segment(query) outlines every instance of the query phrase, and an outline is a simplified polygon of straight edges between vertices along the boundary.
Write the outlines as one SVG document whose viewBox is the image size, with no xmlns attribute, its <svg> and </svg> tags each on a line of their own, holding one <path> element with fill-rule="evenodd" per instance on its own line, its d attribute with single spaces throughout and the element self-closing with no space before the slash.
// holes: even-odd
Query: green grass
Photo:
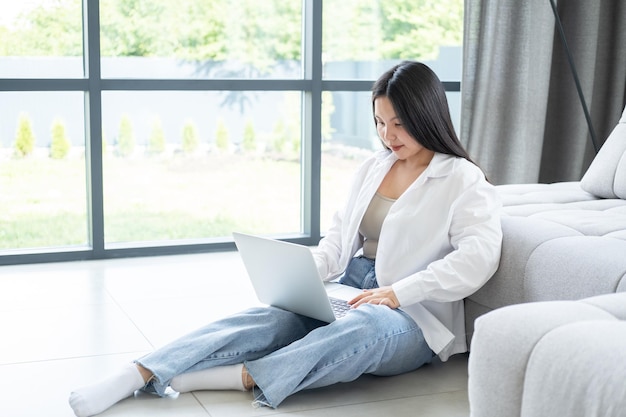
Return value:
<svg viewBox="0 0 626 417">
<path fill-rule="evenodd" d="M 300 162 L 260 156 L 207 154 L 193 157 L 178 155 L 160 158 L 139 157 L 131 158 L 104 157 L 104 209 L 105 239 L 107 243 L 185 239 L 198 239 L 227 236 L 234 230 L 265 234 L 292 233 L 300 231 Z M 0 250 L 81 245 L 88 245 L 88 230 L 85 162 L 79 155 L 58 161 L 41 155 L 20 159 L 0 156 Z M 323 194 L 322 222 L 329 222 L 333 212 L 345 198 L 345 193 L 355 168 L 361 160 L 328 155 L 324 159 L 322 186 Z"/>
<path fill-rule="evenodd" d="M 87 238 L 86 234 L 87 226 L 85 217 L 71 213 L 64 213 L 52 214 L 48 216 L 36 215 L 25 213 L 10 220 L 3 219 L 0 223 L 0 249 L 13 249 L 29 247 L 41 247 L 75 245 L 83 245 L 87 243 Z"/>
</svg>

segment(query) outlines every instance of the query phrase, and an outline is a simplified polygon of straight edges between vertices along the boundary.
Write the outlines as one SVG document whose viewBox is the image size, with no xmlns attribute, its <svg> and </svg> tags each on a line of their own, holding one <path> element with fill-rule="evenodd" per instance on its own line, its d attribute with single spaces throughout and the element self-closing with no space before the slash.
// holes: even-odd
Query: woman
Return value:
<svg viewBox="0 0 626 417">
<path fill-rule="evenodd" d="M 207 389 L 254 389 L 256 404 L 275 408 L 288 396 L 298 391 L 357 379 L 361 374 L 394 375 L 414 370 L 429 362 L 437 354 L 444 362 L 450 355 L 467 351 L 462 300 L 484 285 L 497 268 L 501 251 L 500 204 L 494 188 L 464 150 L 454 131 L 443 86 L 435 74 L 425 65 L 415 62 L 404 62 L 388 70 L 374 85 L 372 97 L 374 121 L 384 148 L 366 161 L 357 173 L 345 205 L 334 217 L 333 225 L 313 253 L 322 279 L 331 280 L 339 277 L 341 282 L 364 290 L 350 302 L 352 309 L 346 316 L 329 324 L 272 307 L 254 308 L 210 324 L 141 358 L 104 380 L 73 392 L 69 402 L 78 417 L 96 415 L 141 388 L 163 395 L 168 386 L 179 392 Z"/>
</svg>

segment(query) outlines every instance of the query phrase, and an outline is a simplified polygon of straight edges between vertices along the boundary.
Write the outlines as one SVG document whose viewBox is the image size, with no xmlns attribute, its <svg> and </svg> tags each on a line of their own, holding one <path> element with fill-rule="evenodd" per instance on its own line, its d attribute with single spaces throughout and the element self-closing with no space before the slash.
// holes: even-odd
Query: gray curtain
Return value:
<svg viewBox="0 0 626 417">
<path fill-rule="evenodd" d="M 494 184 L 579 181 L 595 155 L 583 110 L 549 0 L 465 0 L 464 55 L 462 89 L 461 139 L 472 157 L 484 170 Z M 619 119 L 626 100 L 626 0 L 559 0 L 557 7 L 577 71 L 596 135 L 599 148 Z"/>
</svg>

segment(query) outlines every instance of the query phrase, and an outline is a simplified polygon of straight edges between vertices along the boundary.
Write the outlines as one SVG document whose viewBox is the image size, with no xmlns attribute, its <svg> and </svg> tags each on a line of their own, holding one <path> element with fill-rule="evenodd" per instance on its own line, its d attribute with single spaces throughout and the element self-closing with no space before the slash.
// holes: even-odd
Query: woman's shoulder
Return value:
<svg viewBox="0 0 626 417">
<path fill-rule="evenodd" d="M 483 173 L 482 169 L 472 162 L 462 157 L 441 153 L 435 153 L 431 163 L 435 172 L 444 174 L 459 173 Z"/>
<path fill-rule="evenodd" d="M 479 182 L 487 182 L 485 175 L 481 168 L 472 162 L 464 158 L 456 156 L 439 153 L 436 153 L 432 161 L 433 163 L 432 177 L 449 177 L 457 181 L 467 184 Z"/>
</svg>

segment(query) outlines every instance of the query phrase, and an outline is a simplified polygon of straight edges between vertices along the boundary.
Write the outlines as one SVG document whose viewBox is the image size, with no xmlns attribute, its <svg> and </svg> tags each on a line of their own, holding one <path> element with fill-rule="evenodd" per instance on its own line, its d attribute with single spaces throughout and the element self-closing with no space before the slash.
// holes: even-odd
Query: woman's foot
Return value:
<svg viewBox="0 0 626 417">
<path fill-rule="evenodd" d="M 125 366 L 116 373 L 98 382 L 81 388 L 72 392 L 69 399 L 69 403 L 77 417 L 87 417 L 99 414 L 121 400 L 130 396 L 137 390 L 143 387 L 152 376 L 150 372 L 132 363 Z"/>
</svg>

